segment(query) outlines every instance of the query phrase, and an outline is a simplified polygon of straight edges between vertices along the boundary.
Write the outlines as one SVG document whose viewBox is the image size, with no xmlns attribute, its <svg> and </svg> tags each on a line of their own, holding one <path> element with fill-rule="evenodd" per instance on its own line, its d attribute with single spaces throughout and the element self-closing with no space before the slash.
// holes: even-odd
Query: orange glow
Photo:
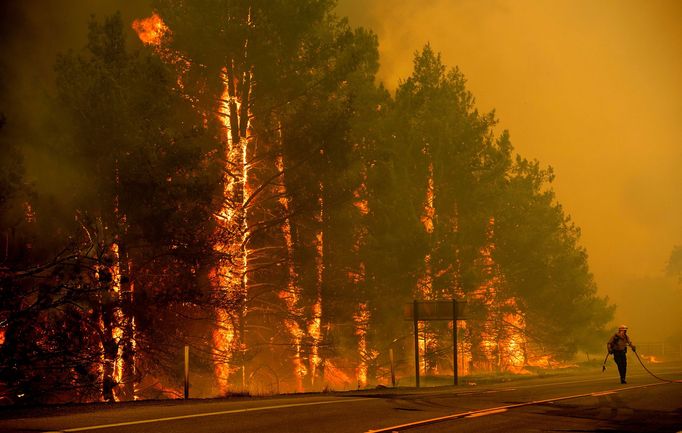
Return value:
<svg viewBox="0 0 682 433">
<path fill-rule="evenodd" d="M 434 190 L 433 167 L 432 161 L 429 165 L 429 175 L 428 179 L 426 196 L 424 206 L 424 212 L 421 217 L 421 221 L 427 233 L 432 233 L 434 229 L 434 225 L 433 223 L 435 214 L 434 199 Z"/>
<path fill-rule="evenodd" d="M 315 239 L 315 248 L 316 252 L 315 263 L 317 275 L 316 284 L 317 295 L 315 302 L 312 307 L 312 316 L 308 323 L 308 333 L 312 339 L 312 344 L 310 360 L 310 367 L 311 385 L 315 386 L 315 378 L 317 371 L 317 367 L 323 362 L 319 355 L 319 347 L 321 340 L 322 295 L 322 290 L 324 267 L 324 232 L 320 227 L 317 231 Z M 321 226 L 324 220 L 324 203 L 323 198 L 324 186 L 320 181 L 319 186 L 320 195 L 318 199 L 319 207 L 319 212 L 316 216 L 316 220 Z"/>
<path fill-rule="evenodd" d="M 362 182 L 358 188 L 353 191 L 354 200 L 353 204 L 360 212 L 363 216 L 369 214 L 369 206 L 367 198 L 367 185 L 366 187 L 367 176 L 366 171 L 363 167 L 362 174 Z"/>
<path fill-rule="evenodd" d="M 287 289 L 279 291 L 278 297 L 284 301 L 288 312 L 294 316 L 299 316 L 303 313 L 298 305 L 300 297 L 300 288 L 295 284 L 299 277 L 294 267 L 293 252 L 293 243 L 291 231 L 291 223 L 287 215 L 282 223 L 282 231 L 285 242 L 287 254 Z M 308 370 L 303 364 L 301 354 L 301 341 L 304 336 L 304 332 L 295 320 L 287 318 L 284 323 L 294 346 L 295 352 L 293 361 L 295 374 L 296 386 L 296 391 L 303 392 L 302 378 L 306 375 Z M 284 181 L 284 163 L 282 155 L 278 155 L 275 162 L 277 170 L 282 174 L 282 179 L 278 188 L 279 201 L 284 209 L 286 215 L 289 214 L 290 206 Z"/>
<path fill-rule="evenodd" d="M 663 362 L 659 360 L 656 356 L 652 355 L 642 355 L 641 357 L 649 362 L 655 364 Z"/>
<path fill-rule="evenodd" d="M 308 333 L 312 338 L 312 344 L 310 362 L 311 385 L 315 386 L 315 377 L 318 367 L 322 361 L 319 355 L 319 346 L 321 339 L 321 315 L 322 311 L 321 304 L 321 296 L 318 295 L 315 303 L 312 308 L 312 318 L 308 324 Z"/>
<path fill-rule="evenodd" d="M 25 218 L 27 223 L 31 223 L 36 221 L 36 215 L 34 210 L 29 202 L 25 202 L 24 204 L 25 212 Z"/>
<path fill-rule="evenodd" d="M 132 26 L 140 39 L 145 45 L 159 46 L 165 34 L 169 33 L 169 29 L 156 12 L 153 12 L 150 17 L 136 20 L 133 21 Z"/>
<path fill-rule="evenodd" d="M 433 281 L 431 263 L 431 255 L 427 254 L 424 259 L 425 268 L 422 276 L 418 279 L 417 284 L 417 295 L 423 300 L 433 299 L 432 289 L 433 287 Z"/>
<path fill-rule="evenodd" d="M 351 389 L 354 385 L 354 379 L 340 367 L 330 360 L 325 361 L 324 380 L 328 385 L 331 390 L 341 389 L 342 390 Z"/>
<path fill-rule="evenodd" d="M 428 361 L 427 356 L 427 352 L 438 350 L 438 342 L 436 334 L 429 329 L 429 325 L 425 322 L 420 322 L 418 325 L 419 334 L 418 343 L 418 349 L 420 353 L 420 370 L 433 374 L 437 373 L 437 365 L 432 365 Z M 434 204 L 434 192 L 433 163 L 429 162 L 426 195 L 423 207 L 423 213 L 420 219 L 427 234 L 432 234 L 434 230 L 434 219 L 436 210 Z M 424 259 L 424 272 L 419 278 L 417 282 L 416 293 L 418 298 L 425 300 L 434 299 L 433 284 L 433 272 L 431 260 L 431 254 L 427 254 Z M 422 151 L 425 155 L 429 156 L 428 147 L 425 147 Z"/>
<path fill-rule="evenodd" d="M 112 255 L 113 263 L 111 267 L 112 279 L 112 285 L 113 291 L 116 297 L 120 297 L 121 283 L 120 260 L 119 251 L 119 247 L 117 243 L 112 243 L 111 246 L 110 251 Z M 116 384 L 120 384 L 122 381 L 122 372 L 123 368 L 122 364 L 122 360 L 120 356 L 120 349 L 121 345 L 119 343 L 119 352 L 113 360 L 114 369 L 113 378 Z M 123 336 L 123 329 L 119 326 L 115 326 L 113 329 L 113 338 L 118 343 L 122 342 Z M 114 312 L 115 322 L 118 323 L 122 323 L 123 315 L 120 308 L 116 308 Z M 114 397 L 118 401 L 116 393 L 114 393 Z"/>
<path fill-rule="evenodd" d="M 360 359 L 356 370 L 356 374 L 359 387 L 366 387 L 367 383 L 367 374 L 368 370 L 367 359 L 367 354 L 368 350 L 366 337 L 370 318 L 370 313 L 366 303 L 360 303 L 357 310 L 353 316 L 355 328 L 355 333 L 358 338 L 358 350 Z"/>
<path fill-rule="evenodd" d="M 219 102 L 218 115 L 223 125 L 223 133 L 227 144 L 225 152 L 227 163 L 235 177 L 225 175 L 225 181 L 223 205 L 216 218 L 218 225 L 230 233 L 240 233 L 240 242 L 220 242 L 214 246 L 217 251 L 227 257 L 218 267 L 216 278 L 218 289 L 227 292 L 230 298 L 246 299 L 248 260 L 248 251 L 245 247 L 249 234 L 245 204 L 248 199 L 248 181 L 247 146 L 250 135 L 250 129 L 247 125 L 247 136 L 234 141 L 230 119 L 231 109 L 240 110 L 241 102 L 229 95 L 227 83 Z M 218 355 L 234 349 L 238 338 L 242 341 L 237 345 L 243 350 L 243 335 L 238 336 L 227 310 L 219 309 L 217 313 L 217 326 L 214 332 L 213 340 L 216 345 L 216 354 Z M 216 377 L 218 381 L 220 392 L 224 394 L 228 391 L 230 366 L 225 356 L 216 356 L 214 360 Z M 246 306 L 243 302 L 238 318 L 242 321 L 246 314 Z M 229 258 L 236 259 L 238 266 L 230 262 Z M 223 68 L 224 75 L 227 69 Z M 223 76 L 224 81 L 228 78 Z"/>
<path fill-rule="evenodd" d="M 229 389 L 229 376 L 231 372 L 230 368 L 228 355 L 233 347 L 233 341 L 235 336 L 234 327 L 228 313 L 223 309 L 218 309 L 216 319 L 218 326 L 213 333 L 214 355 L 214 372 L 216 377 L 218 392 L 222 395 L 228 394 Z"/>
<path fill-rule="evenodd" d="M 499 289 L 504 283 L 504 279 L 497 268 L 493 255 L 495 248 L 493 241 L 495 219 L 490 217 L 488 224 L 488 242 L 480 251 L 480 261 L 487 278 L 485 282 L 473 292 L 471 296 L 488 307 L 488 316 L 480 333 L 482 340 L 478 348 L 472 348 L 468 350 L 476 350 L 485 357 L 485 361 L 480 360 L 472 367 L 479 370 L 494 370 L 507 371 L 522 374 L 528 374 L 527 366 L 546 367 L 553 365 L 551 356 L 541 353 L 534 353 L 525 334 L 526 325 L 523 313 L 519 309 L 515 298 L 501 299 L 499 293 Z M 471 358 L 471 352 L 464 355 Z M 507 311 L 501 314 L 500 309 Z"/>
</svg>

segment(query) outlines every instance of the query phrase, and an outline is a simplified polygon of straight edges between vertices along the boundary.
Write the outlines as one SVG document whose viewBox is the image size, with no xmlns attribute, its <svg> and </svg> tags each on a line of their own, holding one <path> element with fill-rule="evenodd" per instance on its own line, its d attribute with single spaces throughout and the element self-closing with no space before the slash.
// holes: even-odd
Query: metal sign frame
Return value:
<svg viewBox="0 0 682 433">
<path fill-rule="evenodd" d="M 414 333 L 415 375 L 416 387 L 420 388 L 420 370 L 418 321 L 428 321 L 447 320 L 453 322 L 453 377 L 454 385 L 458 385 L 458 356 L 457 333 L 457 320 L 465 320 L 464 315 L 464 309 L 466 305 L 466 301 L 452 299 L 445 301 L 421 301 L 415 300 L 410 304 L 406 304 L 404 312 L 405 318 L 413 321 Z"/>
</svg>

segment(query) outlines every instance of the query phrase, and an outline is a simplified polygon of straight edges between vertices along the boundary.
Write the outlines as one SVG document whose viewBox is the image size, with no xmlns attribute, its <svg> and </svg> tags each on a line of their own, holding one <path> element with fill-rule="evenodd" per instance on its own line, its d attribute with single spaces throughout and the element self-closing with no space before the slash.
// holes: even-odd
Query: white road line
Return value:
<svg viewBox="0 0 682 433">
<path fill-rule="evenodd" d="M 61 433 L 74 432 L 110 428 L 151 423 L 167 421 L 188 419 L 229 414 L 278 409 L 295 407 L 355 402 L 369 400 L 366 398 L 354 398 L 352 399 L 343 399 L 327 401 L 303 403 L 296 403 L 279 405 L 239 409 L 177 416 L 117 423 L 90 426 L 66 429 L 48 432 L 45 433 Z"/>
<path fill-rule="evenodd" d="M 395 433 L 402 430 L 452 420 L 464 418 L 473 418 L 477 416 L 484 416 L 507 411 L 509 409 L 520 407 L 549 403 L 571 399 L 593 396 L 594 393 L 583 394 L 559 397 L 552 398 L 508 405 L 465 412 L 434 418 L 373 430 L 369 430 L 365 433 Z M 604 392 L 612 393 L 667 384 L 663 382 L 659 382 L 649 384 L 616 389 Z"/>
</svg>

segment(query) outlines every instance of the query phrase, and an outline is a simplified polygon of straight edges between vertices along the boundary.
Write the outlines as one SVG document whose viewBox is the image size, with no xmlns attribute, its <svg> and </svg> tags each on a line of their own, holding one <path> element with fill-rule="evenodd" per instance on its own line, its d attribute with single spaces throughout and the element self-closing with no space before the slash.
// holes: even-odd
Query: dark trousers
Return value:
<svg viewBox="0 0 682 433">
<path fill-rule="evenodd" d="M 617 365 L 621 380 L 623 382 L 625 381 L 626 375 L 627 364 L 626 351 L 613 351 L 614 360 Z"/>
</svg>

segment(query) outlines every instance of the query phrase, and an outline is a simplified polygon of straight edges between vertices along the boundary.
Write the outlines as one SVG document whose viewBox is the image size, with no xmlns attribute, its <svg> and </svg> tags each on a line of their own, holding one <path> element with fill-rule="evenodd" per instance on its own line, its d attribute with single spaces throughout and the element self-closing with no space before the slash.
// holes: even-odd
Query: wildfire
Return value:
<svg viewBox="0 0 682 433">
<path fill-rule="evenodd" d="M 317 371 L 317 367 L 323 362 L 319 355 L 319 347 L 321 340 L 322 297 L 322 290 L 324 267 L 324 232 L 321 227 L 324 220 L 324 202 L 323 198 L 324 186 L 320 181 L 319 186 L 320 194 L 318 200 L 319 208 L 319 212 L 316 216 L 316 220 L 320 226 L 317 230 L 315 240 L 315 248 L 316 254 L 315 258 L 316 274 L 316 288 L 317 294 L 315 302 L 312 307 L 312 316 L 309 321 L 308 326 L 308 333 L 312 339 L 312 344 L 310 360 L 311 385 L 315 385 L 315 378 Z"/>
<path fill-rule="evenodd" d="M 25 212 L 25 219 L 27 223 L 32 223 L 36 221 L 36 214 L 32 206 L 29 202 L 25 202 L 24 204 Z"/>
<path fill-rule="evenodd" d="M 116 243 L 112 243 L 110 250 L 113 259 L 113 263 L 111 267 L 112 277 L 112 288 L 115 296 L 119 297 L 121 294 L 121 279 L 120 264 L 119 245 Z M 112 360 L 114 364 L 114 382 L 118 384 L 122 382 L 122 373 L 123 371 L 122 360 L 118 352 L 114 359 Z M 123 342 L 123 329 L 119 326 L 115 326 L 113 329 L 113 337 L 116 342 Z M 122 323 L 123 315 L 120 308 L 116 308 L 114 312 L 115 322 L 118 323 Z"/>
<path fill-rule="evenodd" d="M 428 179 L 426 196 L 424 206 L 424 212 L 421 217 L 421 221 L 427 233 L 432 233 L 434 229 L 434 223 L 433 223 L 435 214 L 434 199 L 434 189 L 433 166 L 432 161 L 429 165 L 429 175 Z"/>
<path fill-rule="evenodd" d="M 481 342 L 477 348 L 472 348 L 484 356 L 485 360 L 480 359 L 474 363 L 474 368 L 485 369 L 496 369 L 518 373 L 527 373 L 526 366 L 548 367 L 552 361 L 548 355 L 530 353 L 528 340 L 525 334 L 525 320 L 523 315 L 519 310 L 515 298 L 500 299 L 499 288 L 504 282 L 502 277 L 499 273 L 493 255 L 495 248 L 493 241 L 495 220 L 491 217 L 488 222 L 487 243 L 480 251 L 481 263 L 487 275 L 487 279 L 471 296 L 487 306 L 488 316 L 481 332 Z"/>
<path fill-rule="evenodd" d="M 282 231 L 287 251 L 287 268 L 288 272 L 287 279 L 287 289 L 279 291 L 278 295 L 280 299 L 284 300 L 288 312 L 298 317 L 301 313 L 299 306 L 300 290 L 296 284 L 298 276 L 294 266 L 293 255 L 293 243 L 291 231 L 291 223 L 289 217 L 287 216 L 282 223 Z M 303 391 L 302 379 L 307 373 L 307 369 L 302 361 L 301 354 L 301 343 L 304 333 L 297 321 L 287 317 L 284 322 L 292 340 L 295 350 L 294 361 L 293 359 L 295 374 L 297 391 Z M 288 215 L 290 207 L 286 192 L 286 188 L 283 179 L 278 188 L 279 201 L 283 208 L 286 215 Z M 282 155 L 278 155 L 276 159 L 276 167 L 283 177 L 284 171 L 284 163 Z"/>
<path fill-rule="evenodd" d="M 235 266 L 228 258 L 219 265 L 217 286 L 232 298 L 238 298 L 242 303 L 239 320 L 243 321 L 246 314 L 246 305 L 242 302 L 246 297 L 248 258 L 248 253 L 245 246 L 249 233 L 245 207 L 248 196 L 247 138 L 235 140 L 231 120 L 232 110 L 240 111 L 241 103 L 234 97 L 230 95 L 226 83 L 219 105 L 218 115 L 223 125 L 227 146 L 225 152 L 228 166 L 240 168 L 234 177 L 226 176 L 223 205 L 217 217 L 218 225 L 230 232 L 240 233 L 240 242 L 218 243 L 215 247 L 218 252 L 229 258 L 238 258 L 239 265 Z M 215 329 L 213 341 L 219 351 L 229 350 L 235 341 L 236 331 L 226 310 L 219 309 L 217 316 L 218 327 Z M 215 370 L 221 393 L 226 393 L 229 386 L 229 374 L 230 368 L 226 360 L 217 358 L 215 364 Z M 243 346 L 243 335 L 239 335 L 240 346 Z M 227 80 L 225 67 L 223 72 L 225 81 Z M 241 378 L 245 379 L 244 370 Z"/>
<path fill-rule="evenodd" d="M 358 350 L 360 358 L 356 373 L 359 387 L 365 387 L 367 384 L 367 375 L 368 367 L 366 357 L 368 348 L 367 345 L 367 331 L 370 317 L 370 313 L 366 303 L 360 303 L 356 312 L 353 317 L 355 326 L 355 333 L 358 338 Z"/>
<path fill-rule="evenodd" d="M 153 12 L 150 17 L 136 20 L 133 20 L 132 27 L 136 32 L 141 41 L 145 44 L 155 46 L 159 46 L 165 34 L 170 33 L 169 29 L 156 12 Z"/>
<path fill-rule="evenodd" d="M 649 362 L 655 364 L 663 362 L 659 360 L 656 356 L 652 355 L 642 355 L 641 357 L 643 358 Z"/>
<path fill-rule="evenodd" d="M 229 390 L 229 376 L 231 372 L 228 360 L 224 354 L 232 348 L 233 341 L 235 336 L 234 327 L 229 316 L 226 311 L 218 308 L 216 321 L 219 325 L 218 329 L 214 330 L 213 335 L 213 343 L 216 350 L 214 356 L 214 368 L 218 389 L 221 395 L 225 395 Z"/>
<path fill-rule="evenodd" d="M 369 214 L 369 207 L 367 197 L 367 185 L 366 187 L 367 175 L 366 171 L 363 167 L 362 174 L 362 181 L 360 185 L 357 189 L 353 191 L 354 200 L 353 204 L 360 212 L 363 216 Z"/>
<path fill-rule="evenodd" d="M 220 242 L 214 246 L 217 253 L 226 258 L 212 274 L 212 282 L 231 299 L 238 299 L 241 304 L 238 320 L 242 323 L 246 314 L 246 296 L 248 260 L 248 252 L 246 245 L 249 234 L 247 219 L 246 205 L 249 198 L 247 152 L 251 131 L 249 123 L 250 115 L 246 116 L 246 125 L 232 125 L 233 117 L 242 113 L 242 101 L 235 95 L 230 94 L 226 67 L 222 69 L 222 77 L 225 84 L 223 93 L 218 103 L 218 117 L 222 124 L 226 145 L 225 154 L 229 173 L 234 173 L 234 177 L 226 176 L 225 181 L 223 205 L 216 217 L 218 225 L 229 233 L 239 233 L 240 237 L 239 242 L 230 241 Z M 228 363 L 228 357 L 221 355 L 232 350 L 237 346 L 243 350 L 244 338 L 234 327 L 234 319 L 226 309 L 218 308 L 216 312 L 217 326 L 213 333 L 213 342 L 215 346 L 214 368 L 220 393 L 228 392 L 229 376 L 231 369 Z M 132 26 L 144 44 L 154 47 L 161 59 L 178 67 L 178 90 L 182 94 L 184 87 L 182 77 L 189 70 L 190 62 L 178 53 L 163 47 L 164 41 L 171 35 L 171 31 L 155 11 L 150 17 L 133 21 Z M 244 137 L 235 132 L 243 129 L 247 133 Z M 244 78 L 247 82 L 251 77 L 249 71 Z M 246 374 L 242 371 L 243 381 Z"/>
</svg>

